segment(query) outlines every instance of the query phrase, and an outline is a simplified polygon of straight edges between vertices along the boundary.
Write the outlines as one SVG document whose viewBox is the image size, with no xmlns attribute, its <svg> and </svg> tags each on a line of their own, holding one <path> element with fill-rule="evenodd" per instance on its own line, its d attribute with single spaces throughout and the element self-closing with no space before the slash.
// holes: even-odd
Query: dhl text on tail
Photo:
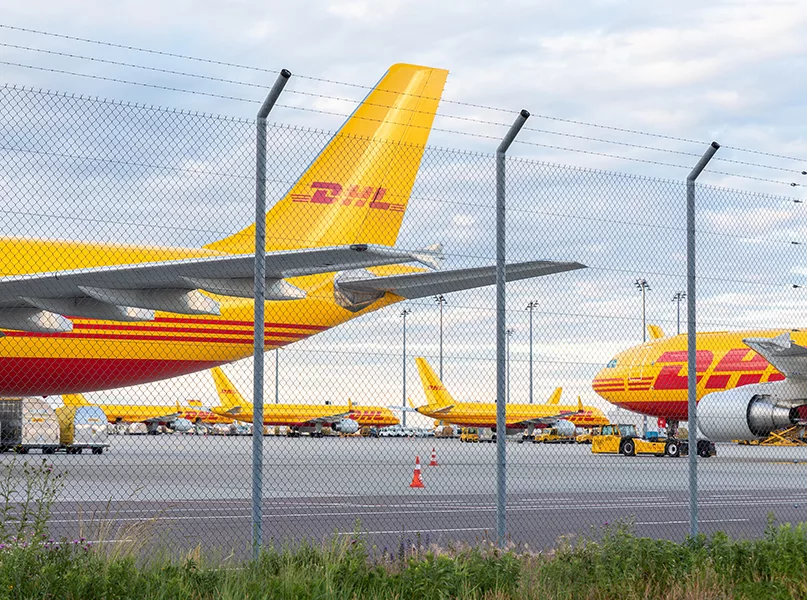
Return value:
<svg viewBox="0 0 807 600">
<path fill-rule="evenodd" d="M 382 427 L 399 424 L 399 420 L 387 406 L 355 406 L 349 400 L 347 405 L 286 403 L 264 404 L 263 411 L 263 425 L 288 426 L 293 434 L 307 433 L 316 437 L 321 436 L 323 427 L 330 427 L 339 433 L 352 434 L 365 426 Z M 253 404 L 245 400 L 220 367 L 211 370 L 221 405 L 211 408 L 214 413 L 250 423 L 253 421 Z"/>
<path fill-rule="evenodd" d="M 416 411 L 431 418 L 462 426 L 489 428 L 495 430 L 496 424 L 496 403 L 456 402 L 425 359 L 417 357 L 416 362 L 427 401 L 426 406 L 416 407 Z M 507 434 L 526 430 L 526 436 L 532 436 L 535 429 L 555 424 L 561 419 L 569 421 L 580 427 L 592 427 L 606 424 L 609 422 L 597 407 L 583 406 L 579 398 L 577 406 L 559 404 L 562 388 L 557 388 L 546 404 L 528 404 L 508 403 L 506 414 Z"/>
<path fill-rule="evenodd" d="M 778 330 L 697 333 L 696 369 L 699 428 L 702 434 L 713 441 L 756 439 L 767 435 L 772 431 L 803 422 L 807 417 L 807 333 Z M 648 415 L 664 418 L 672 428 L 680 421 L 687 419 L 687 335 L 666 336 L 658 329 L 651 341 L 618 353 L 594 378 L 592 388 L 603 398 L 613 404 Z"/>
<path fill-rule="evenodd" d="M 253 309 L 254 226 L 196 249 L 41 239 L 0 238 L 0 394 L 12 396 L 76 393 L 146 383 L 211 368 L 251 355 L 253 342 Z M 393 65 L 303 174 L 266 214 L 266 350 L 287 345 L 406 298 L 416 298 L 494 284 L 493 266 L 439 272 L 440 246 L 409 250 L 394 247 L 446 79 L 446 70 L 405 64 Z M 507 266 L 508 281 L 583 268 L 575 262 L 534 261 Z M 404 265 L 417 262 L 426 269 Z"/>
</svg>

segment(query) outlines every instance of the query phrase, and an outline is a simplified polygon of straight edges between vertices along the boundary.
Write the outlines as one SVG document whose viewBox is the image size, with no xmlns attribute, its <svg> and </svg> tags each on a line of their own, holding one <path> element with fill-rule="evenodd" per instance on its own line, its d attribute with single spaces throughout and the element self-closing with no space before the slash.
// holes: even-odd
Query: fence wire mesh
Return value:
<svg viewBox="0 0 807 600">
<path fill-rule="evenodd" d="M 0 89 L 2 211 L 0 329 L 0 446 L 14 478 L 27 459 L 12 453 L 44 452 L 65 476 L 51 524 L 54 534 L 123 540 L 138 530 L 151 546 L 249 548 L 253 323 L 251 291 L 255 172 L 254 121 L 10 87 Z M 267 156 L 267 272 L 263 530 L 266 542 L 365 532 L 378 547 L 495 538 L 495 444 L 495 340 L 495 298 L 491 274 L 466 271 L 495 264 L 495 164 L 493 155 L 422 146 L 429 127 L 393 141 L 344 131 L 333 133 L 270 124 Z M 509 264 L 540 260 L 583 263 L 587 268 L 546 275 L 533 264 L 507 285 L 508 536 L 539 549 L 610 522 L 630 521 L 640 534 L 681 539 L 688 533 L 686 438 L 686 339 L 686 255 L 685 184 L 680 182 L 510 158 L 507 162 L 507 251 Z M 800 206 L 783 197 L 698 185 L 698 330 L 698 357 L 702 439 L 716 442 L 716 455 L 699 460 L 701 528 L 750 535 L 763 531 L 769 512 L 783 520 L 803 520 L 804 403 L 800 371 L 803 292 L 797 288 L 805 224 Z M 373 131 L 399 124 L 364 116 Z M 446 273 L 443 278 L 419 279 L 418 273 Z"/>
</svg>

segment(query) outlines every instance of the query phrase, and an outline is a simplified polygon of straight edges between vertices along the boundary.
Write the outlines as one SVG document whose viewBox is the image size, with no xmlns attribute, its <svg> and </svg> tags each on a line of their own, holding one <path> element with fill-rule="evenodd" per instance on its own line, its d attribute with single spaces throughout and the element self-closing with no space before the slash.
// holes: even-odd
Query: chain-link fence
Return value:
<svg viewBox="0 0 807 600">
<path fill-rule="evenodd" d="M 65 477 L 51 523 L 52 532 L 118 543 L 139 536 L 152 545 L 246 549 L 251 537 L 251 475 L 255 122 L 12 87 L 0 89 L 2 211 L 0 385 L 4 401 L 0 434 L 6 465 L 37 459 L 13 454 L 45 452 Z M 699 453 L 700 529 L 760 534 L 770 513 L 782 520 L 804 520 L 804 421 L 800 335 L 803 299 L 793 280 L 804 273 L 798 258 L 805 222 L 790 198 L 698 185 L 698 330 L 698 355 L 701 437 L 717 444 L 686 448 L 686 316 L 686 199 L 685 183 L 511 158 L 507 165 L 507 303 L 508 537 L 540 548 L 607 523 L 631 521 L 639 534 L 682 539 L 689 531 L 687 451 Z M 263 534 L 266 542 L 365 532 L 380 548 L 496 537 L 496 446 L 496 377 L 495 295 L 491 267 L 495 261 L 495 163 L 493 155 L 424 147 L 437 99 L 424 93 L 377 99 L 338 134 L 269 124 L 267 158 L 267 282 L 264 408 Z"/>
</svg>

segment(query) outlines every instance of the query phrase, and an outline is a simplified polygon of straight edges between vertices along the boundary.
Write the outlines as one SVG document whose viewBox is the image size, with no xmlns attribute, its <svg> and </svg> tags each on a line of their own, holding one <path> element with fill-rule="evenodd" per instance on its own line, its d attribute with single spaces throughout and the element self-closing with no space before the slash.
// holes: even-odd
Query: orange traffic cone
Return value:
<svg viewBox="0 0 807 600">
<path fill-rule="evenodd" d="M 416 456 L 416 460 L 412 482 L 409 487 L 412 488 L 426 488 L 421 478 L 421 468 L 419 456 Z"/>
<path fill-rule="evenodd" d="M 430 462 L 428 466 L 433 467 L 438 466 L 437 458 L 436 454 L 436 450 L 433 446 Z"/>
</svg>

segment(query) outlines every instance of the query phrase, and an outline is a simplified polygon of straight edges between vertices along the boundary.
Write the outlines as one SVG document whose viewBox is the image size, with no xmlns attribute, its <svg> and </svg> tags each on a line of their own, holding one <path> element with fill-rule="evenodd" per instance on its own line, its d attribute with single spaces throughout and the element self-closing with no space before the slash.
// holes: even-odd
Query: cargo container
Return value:
<svg viewBox="0 0 807 600">
<path fill-rule="evenodd" d="M 93 454 L 102 454 L 104 449 L 108 446 L 108 433 L 107 418 L 100 406 L 90 405 L 81 405 L 77 406 L 64 406 L 55 410 L 60 430 L 60 444 L 68 454 L 79 454 L 85 449 L 91 450 Z"/>
<path fill-rule="evenodd" d="M 63 451 L 69 454 L 79 454 L 84 449 L 90 449 L 95 454 L 101 454 L 108 445 L 106 435 L 106 417 L 99 407 L 68 407 L 54 411 L 44 400 L 34 397 L 0 398 L 0 452 L 11 451 L 25 455 L 31 450 L 38 449 L 44 454 L 53 454 L 58 451 Z"/>
</svg>

